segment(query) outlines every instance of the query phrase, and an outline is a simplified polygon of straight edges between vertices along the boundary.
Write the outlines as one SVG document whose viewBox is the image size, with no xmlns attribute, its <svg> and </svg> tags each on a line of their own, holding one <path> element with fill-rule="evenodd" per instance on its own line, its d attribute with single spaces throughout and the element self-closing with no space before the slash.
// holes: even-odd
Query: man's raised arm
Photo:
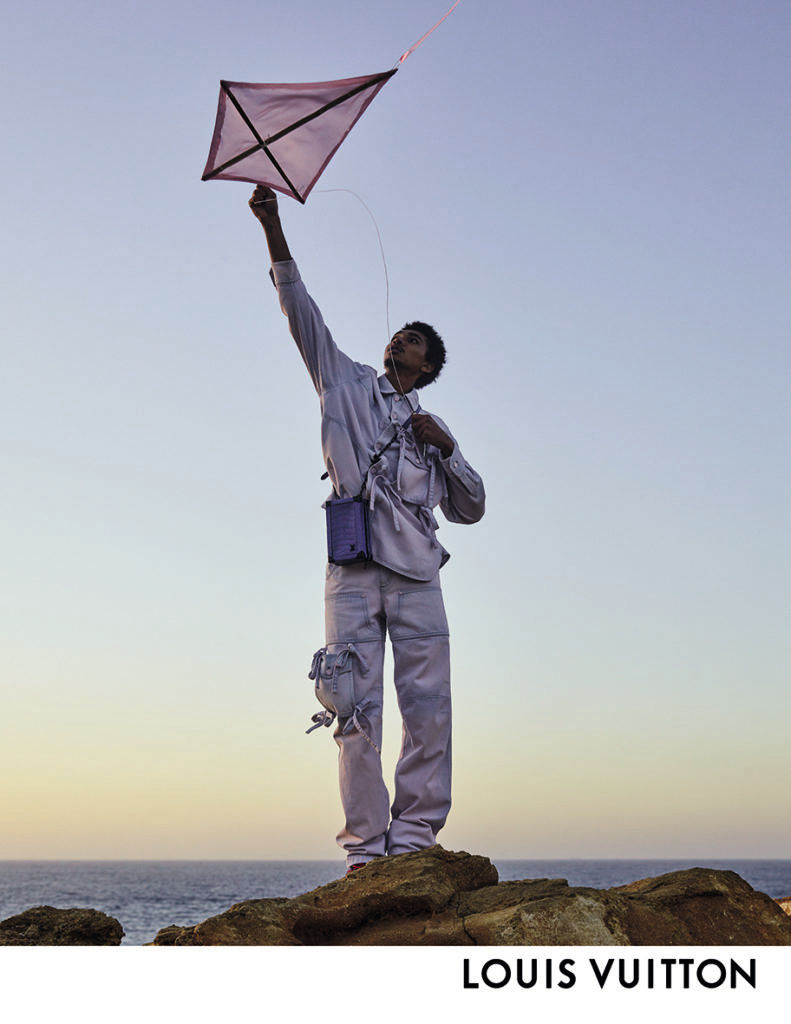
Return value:
<svg viewBox="0 0 791 1024">
<path fill-rule="evenodd" d="M 278 204 L 275 192 L 267 186 L 257 185 L 249 202 L 251 210 L 265 231 L 268 246 L 272 263 L 285 262 L 292 258 L 283 230 L 279 215 Z"/>
<path fill-rule="evenodd" d="M 273 267 L 269 274 L 277 289 L 281 308 L 288 319 L 289 328 L 309 372 L 315 388 L 320 394 L 346 380 L 355 379 L 364 374 L 364 369 L 339 350 L 330 333 L 317 306 L 307 292 L 291 255 L 281 224 L 275 192 L 267 186 L 257 185 L 249 202 L 251 211 L 264 229 Z"/>
</svg>

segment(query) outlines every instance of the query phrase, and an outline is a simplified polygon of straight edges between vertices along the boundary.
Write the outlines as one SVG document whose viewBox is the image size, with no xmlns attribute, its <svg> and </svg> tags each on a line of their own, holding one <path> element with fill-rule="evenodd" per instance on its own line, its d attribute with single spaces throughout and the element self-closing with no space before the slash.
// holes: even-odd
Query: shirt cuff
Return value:
<svg viewBox="0 0 791 1024">
<path fill-rule="evenodd" d="M 285 284 L 295 283 L 301 280 L 295 260 L 290 260 L 273 263 L 268 274 L 276 287 Z"/>
<path fill-rule="evenodd" d="M 453 450 L 447 458 L 440 457 L 440 461 L 444 468 L 461 479 L 465 474 L 466 468 L 466 462 L 459 449 L 457 442 L 454 441 L 454 445 Z"/>
</svg>

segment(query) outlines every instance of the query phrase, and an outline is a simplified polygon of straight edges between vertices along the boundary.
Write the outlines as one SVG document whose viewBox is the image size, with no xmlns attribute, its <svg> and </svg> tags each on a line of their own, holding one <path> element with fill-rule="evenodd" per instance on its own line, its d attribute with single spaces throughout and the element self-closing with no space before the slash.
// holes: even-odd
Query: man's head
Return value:
<svg viewBox="0 0 791 1024">
<path fill-rule="evenodd" d="M 439 375 L 446 360 L 446 352 L 443 340 L 432 326 L 419 321 L 414 321 L 406 324 L 394 335 L 385 351 L 384 365 L 387 370 L 395 369 L 396 375 L 402 376 L 406 379 L 414 379 L 414 388 L 421 388 L 433 382 Z"/>
</svg>

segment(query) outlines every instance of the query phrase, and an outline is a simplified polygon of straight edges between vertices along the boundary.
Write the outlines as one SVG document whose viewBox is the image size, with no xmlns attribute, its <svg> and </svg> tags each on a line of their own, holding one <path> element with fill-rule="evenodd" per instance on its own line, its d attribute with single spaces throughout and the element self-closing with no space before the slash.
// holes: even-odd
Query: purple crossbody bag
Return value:
<svg viewBox="0 0 791 1024">
<path fill-rule="evenodd" d="M 344 565 L 372 560 L 370 536 L 369 507 L 361 494 L 354 497 L 330 500 L 325 503 L 328 552 L 328 561 L 335 564 Z"/>
</svg>

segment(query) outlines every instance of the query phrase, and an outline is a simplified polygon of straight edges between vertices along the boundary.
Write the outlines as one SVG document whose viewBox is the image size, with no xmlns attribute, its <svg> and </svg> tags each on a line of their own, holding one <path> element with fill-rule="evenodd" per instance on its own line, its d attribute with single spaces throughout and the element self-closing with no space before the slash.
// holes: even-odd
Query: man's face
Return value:
<svg viewBox="0 0 791 1024">
<path fill-rule="evenodd" d="M 399 373 L 413 375 L 418 375 L 431 372 L 433 366 L 427 361 L 428 349 L 427 339 L 421 332 L 411 329 L 398 331 L 394 336 L 384 352 L 384 365 L 386 369 L 394 368 Z"/>
</svg>

